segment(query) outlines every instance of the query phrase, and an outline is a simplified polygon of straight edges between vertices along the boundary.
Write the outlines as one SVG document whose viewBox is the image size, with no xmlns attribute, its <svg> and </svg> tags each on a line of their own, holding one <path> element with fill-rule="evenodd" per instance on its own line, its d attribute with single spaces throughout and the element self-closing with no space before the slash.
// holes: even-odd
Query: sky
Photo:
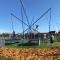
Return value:
<svg viewBox="0 0 60 60">
<path fill-rule="evenodd" d="M 29 21 L 29 25 L 30 24 L 34 22 L 46 11 L 50 8 L 51 8 L 51 30 L 55 30 L 56 31 L 60 30 L 60 24 L 59 26 L 60 22 L 60 0 L 22 0 L 24 7 L 26 11 L 27 16 Z M 23 31 L 22 26 L 22 22 L 21 22 L 17 19 L 12 16 L 11 17 L 11 13 L 12 13 L 19 18 L 22 19 L 21 14 L 21 4 L 19 0 L 0 0 L 0 33 L 7 32 L 12 32 L 13 31 L 12 26 L 12 22 L 13 20 L 13 24 L 15 32 L 20 33 Z M 49 30 L 48 26 L 49 28 L 49 21 L 50 17 L 49 12 L 45 15 L 44 16 L 44 17 L 37 22 L 36 23 L 35 25 L 39 25 L 38 30 L 40 32 L 48 32 Z M 25 17 L 24 12 L 23 13 L 23 19 L 26 24 L 27 24 L 27 21 Z M 28 27 L 24 25 L 24 29 L 28 28 Z"/>
</svg>

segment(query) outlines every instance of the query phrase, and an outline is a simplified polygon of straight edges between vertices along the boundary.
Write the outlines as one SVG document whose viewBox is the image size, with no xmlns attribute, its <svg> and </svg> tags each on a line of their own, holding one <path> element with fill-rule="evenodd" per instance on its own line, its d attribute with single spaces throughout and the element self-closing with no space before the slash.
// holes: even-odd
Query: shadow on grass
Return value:
<svg viewBox="0 0 60 60">
<path fill-rule="evenodd" d="M 9 57 L 9 58 L 4 57 L 6 56 L 0 56 L 0 60 L 16 60 L 14 59 Z"/>
</svg>

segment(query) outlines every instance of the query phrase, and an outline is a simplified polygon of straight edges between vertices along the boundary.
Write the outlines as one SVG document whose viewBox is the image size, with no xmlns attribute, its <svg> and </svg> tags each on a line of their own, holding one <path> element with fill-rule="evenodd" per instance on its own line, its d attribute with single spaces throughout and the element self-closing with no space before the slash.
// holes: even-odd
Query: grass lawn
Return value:
<svg viewBox="0 0 60 60">
<path fill-rule="evenodd" d="M 60 49 L 60 42 L 53 42 L 55 43 L 50 44 L 52 43 L 40 43 L 42 44 L 38 47 L 42 48 L 46 48 L 55 47 L 59 47 Z"/>
<path fill-rule="evenodd" d="M 40 46 L 36 45 L 38 46 L 21 46 L 23 45 L 19 46 L 17 45 L 20 43 L 24 43 L 22 44 L 27 43 L 28 43 L 28 40 L 20 40 L 19 43 L 15 43 L 19 41 L 17 39 L 17 41 L 13 41 L 13 43 L 10 41 L 11 44 L 9 45 L 5 45 L 5 47 L 12 48 L 31 48 L 29 47 L 34 48 L 39 48 L 37 47 L 41 48 L 45 48 L 54 47 L 60 47 L 60 42 L 54 42 L 53 44 L 49 43 L 42 43 L 41 41 Z"/>
<path fill-rule="evenodd" d="M 7 58 L 4 56 L 0 56 L 0 60 L 15 60 L 13 59 L 10 57 L 11 58 Z"/>
<path fill-rule="evenodd" d="M 52 44 L 52 47 L 59 47 L 60 49 L 60 42 L 56 42 Z"/>
</svg>

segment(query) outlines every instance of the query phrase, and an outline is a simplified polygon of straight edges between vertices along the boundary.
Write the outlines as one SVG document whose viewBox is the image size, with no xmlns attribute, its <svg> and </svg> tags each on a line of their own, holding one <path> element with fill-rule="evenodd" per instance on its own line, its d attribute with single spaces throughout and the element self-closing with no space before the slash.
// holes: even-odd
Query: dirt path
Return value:
<svg viewBox="0 0 60 60">
<path fill-rule="evenodd" d="M 10 57 L 15 59 L 16 60 L 60 60 L 60 48 L 0 48 L 0 56 Z"/>
</svg>

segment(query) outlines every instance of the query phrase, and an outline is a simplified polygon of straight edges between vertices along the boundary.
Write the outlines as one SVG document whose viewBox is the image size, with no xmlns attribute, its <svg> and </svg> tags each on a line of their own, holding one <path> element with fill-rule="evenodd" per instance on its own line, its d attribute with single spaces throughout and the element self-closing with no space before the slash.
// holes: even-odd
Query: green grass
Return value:
<svg viewBox="0 0 60 60">
<path fill-rule="evenodd" d="M 39 47 L 41 48 L 45 48 L 49 47 L 47 43 L 41 43 Z"/>
<path fill-rule="evenodd" d="M 10 42 L 12 41 L 8 42 L 12 44 L 8 45 L 5 45 L 5 47 L 12 48 L 22 48 L 20 47 L 25 48 L 31 48 L 29 47 L 34 48 L 38 47 L 37 48 L 39 47 L 40 48 L 44 48 L 55 47 L 60 47 L 60 42 L 54 42 L 53 44 L 49 43 L 43 43 L 41 42 L 40 46 L 36 45 L 38 46 L 18 46 L 18 43 L 15 42 L 24 43 L 22 44 L 28 43 L 28 40 L 19 40 L 21 41 L 16 40 L 18 41 L 14 41 Z"/>
<path fill-rule="evenodd" d="M 55 43 L 50 44 L 52 43 L 41 43 L 40 48 L 45 48 L 56 47 L 60 48 L 60 42 L 53 42 Z"/>
<path fill-rule="evenodd" d="M 51 45 L 53 47 L 59 47 L 60 49 L 60 42 L 56 42 Z"/>
<path fill-rule="evenodd" d="M 11 58 L 6 58 L 5 56 L 0 56 L 0 60 L 15 60 Z"/>
<path fill-rule="evenodd" d="M 45 48 L 54 47 L 60 47 L 60 43 L 58 42 L 51 44 L 41 43 L 41 45 L 40 46 L 36 45 L 38 46 L 17 46 L 17 44 L 7 45 L 4 47 L 13 48 L 36 48 L 34 47 L 38 48 L 37 47 L 41 48 Z"/>
</svg>

